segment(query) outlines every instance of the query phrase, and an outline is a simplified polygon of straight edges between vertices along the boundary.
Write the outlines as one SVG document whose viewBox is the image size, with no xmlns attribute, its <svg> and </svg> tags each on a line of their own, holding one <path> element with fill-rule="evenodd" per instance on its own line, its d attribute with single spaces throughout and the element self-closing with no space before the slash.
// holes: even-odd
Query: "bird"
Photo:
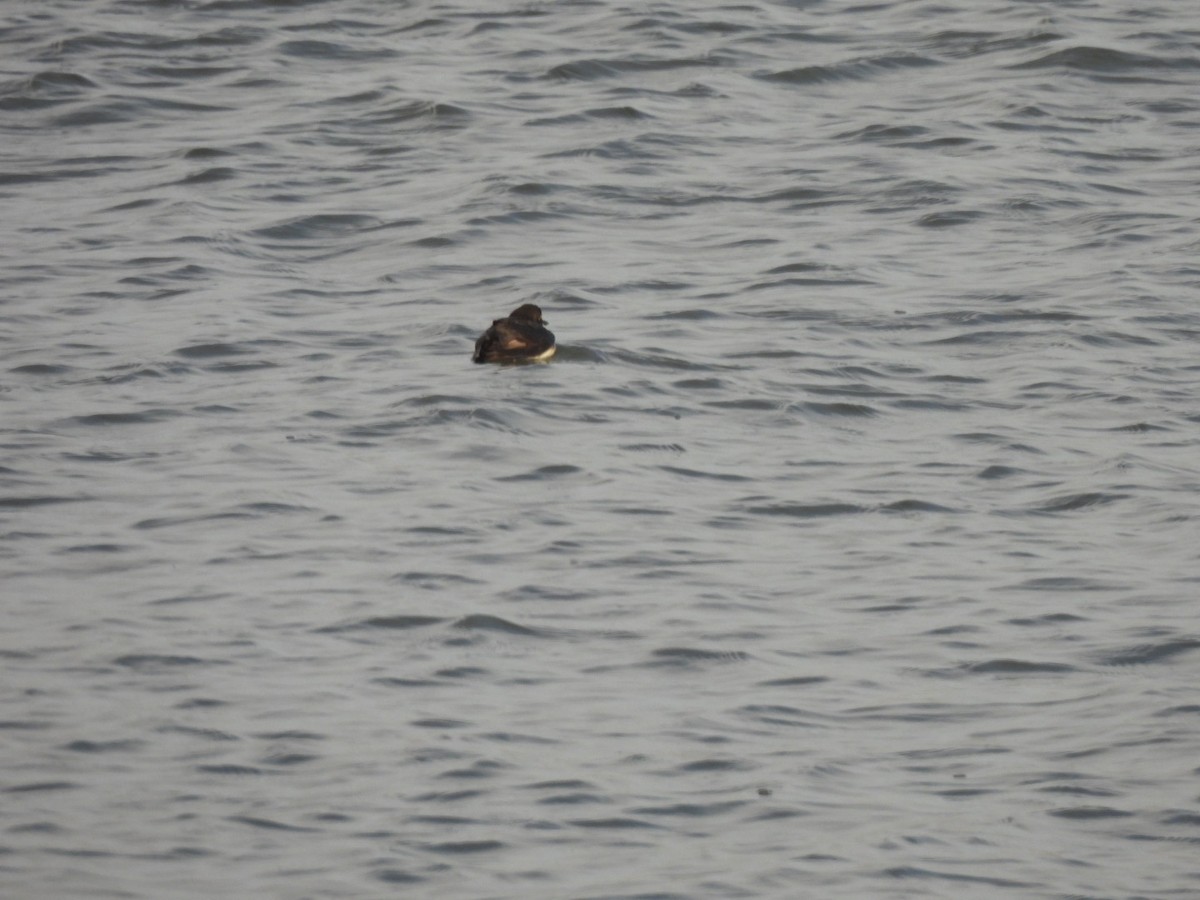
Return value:
<svg viewBox="0 0 1200 900">
<path fill-rule="evenodd" d="M 541 309 L 535 304 L 524 304 L 512 311 L 507 317 L 494 320 L 491 325 L 476 341 L 472 358 L 475 363 L 502 362 L 543 361 L 552 357 L 556 351 L 555 337 L 545 326 Z"/>
</svg>

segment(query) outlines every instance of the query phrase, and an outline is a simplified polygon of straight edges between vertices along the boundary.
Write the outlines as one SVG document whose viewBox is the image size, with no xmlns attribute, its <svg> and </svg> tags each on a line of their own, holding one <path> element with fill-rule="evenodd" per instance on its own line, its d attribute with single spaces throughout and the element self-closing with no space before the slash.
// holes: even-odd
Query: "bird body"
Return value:
<svg viewBox="0 0 1200 900">
<path fill-rule="evenodd" d="M 554 335 L 546 328 L 540 308 L 533 304 L 524 304 L 516 309 L 507 317 L 494 320 L 491 325 L 477 340 L 472 358 L 474 362 L 520 362 L 548 360 L 557 351 Z"/>
</svg>

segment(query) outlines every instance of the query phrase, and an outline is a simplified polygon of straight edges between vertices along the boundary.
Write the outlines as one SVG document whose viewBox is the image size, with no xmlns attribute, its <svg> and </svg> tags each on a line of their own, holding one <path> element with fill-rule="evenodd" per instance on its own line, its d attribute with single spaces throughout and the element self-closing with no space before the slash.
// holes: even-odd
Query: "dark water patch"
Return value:
<svg viewBox="0 0 1200 900">
<path fill-rule="evenodd" d="M 541 117 L 528 120 L 525 124 L 531 127 L 537 127 L 571 125 L 577 125 L 591 121 L 608 122 L 635 122 L 655 118 L 633 106 L 625 105 L 590 109 L 583 112 L 551 117 Z"/>
<path fill-rule="evenodd" d="M 822 518 L 858 514 L 869 512 L 868 508 L 854 504 L 840 503 L 773 503 L 775 504 L 745 506 L 745 512 L 756 515 L 776 516 L 801 519 Z"/>
<path fill-rule="evenodd" d="M 1024 474 L 1029 474 L 1026 470 L 1004 465 L 989 465 L 984 469 L 977 473 L 976 477 L 984 480 L 998 480 Z"/>
<path fill-rule="evenodd" d="M 436 131 L 461 129 L 467 125 L 473 116 L 466 108 L 447 103 L 428 101 L 416 102 L 405 102 L 388 107 L 381 111 L 370 113 L 369 121 L 372 125 L 389 128 L 404 124 L 414 125 L 418 130 Z"/>
<path fill-rule="evenodd" d="M 655 649 L 651 654 L 652 660 L 646 665 L 655 666 L 688 666 L 700 663 L 721 662 L 719 663 L 742 662 L 751 659 L 750 654 L 740 651 L 717 651 L 698 648 L 678 647 L 666 647 Z"/>
<path fill-rule="evenodd" d="M 1016 347 L 1028 340 L 1037 338 L 1038 334 L 1031 332 L 996 329 L 967 330 L 947 337 L 937 338 L 924 342 L 927 346 L 953 346 L 960 345 L 984 347 L 991 347 L 997 345 Z"/>
<path fill-rule="evenodd" d="M 209 602 L 231 598 L 232 594 L 226 593 L 216 593 L 194 592 L 188 593 L 176 594 L 150 601 L 150 605 L 169 605 L 199 602 Z"/>
<path fill-rule="evenodd" d="M 153 424 L 181 416 L 181 411 L 171 409 L 155 408 L 134 412 L 95 413 L 76 416 L 66 420 L 71 423 L 91 427 L 105 427 L 117 425 L 140 425 Z"/>
<path fill-rule="evenodd" d="M 236 777 L 257 776 L 265 774 L 264 770 L 256 767 L 234 764 L 203 764 L 195 766 L 195 770 L 202 773 Z"/>
<path fill-rule="evenodd" d="M 562 793 L 555 793 L 534 801 L 540 805 L 559 806 L 568 806 L 594 804 L 605 804 L 613 802 L 610 797 L 581 791 L 573 791 Z"/>
<path fill-rule="evenodd" d="M 723 318 L 725 314 L 702 308 L 690 308 L 688 309 L 678 310 L 649 315 L 644 317 L 648 321 L 704 321 Z"/>
<path fill-rule="evenodd" d="M 918 125 L 894 125 L 873 124 L 834 136 L 836 140 L 892 143 L 901 140 L 908 140 L 928 134 L 928 129 Z"/>
<path fill-rule="evenodd" d="M 1106 798 L 1116 796 L 1118 792 L 1102 788 L 1076 784 L 1067 784 L 1063 785 L 1051 785 L 1039 788 L 1039 792 L 1058 795 L 1068 795 L 1073 796 Z"/>
<path fill-rule="evenodd" d="M 322 240 L 356 234 L 365 230 L 383 227 L 383 221 L 375 217 L 361 214 L 331 214 L 327 213 L 304 216 L 288 219 L 276 225 L 267 227 L 251 232 L 252 236 L 269 240 L 290 241 L 309 241 Z"/>
<path fill-rule="evenodd" d="M 494 777 L 499 771 L 508 767 L 492 760 L 479 760 L 468 767 L 448 770 L 439 774 L 437 778 L 460 779 L 482 779 Z"/>
<path fill-rule="evenodd" d="M 93 450 L 80 454 L 73 454 L 73 452 L 65 452 L 61 457 L 72 462 L 127 462 L 133 460 L 156 460 L 160 455 L 149 452 L 122 452 L 118 450 Z"/>
<path fill-rule="evenodd" d="M 532 600 L 562 602 L 575 602 L 590 599 L 596 597 L 596 592 L 591 590 L 573 590 L 565 588 L 526 584 L 504 592 L 501 596 L 505 601 L 519 602 Z M 577 553 L 577 548 L 572 548 L 566 552 Z"/>
<path fill-rule="evenodd" d="M 286 41 L 276 46 L 275 51 L 285 56 L 318 60 L 333 60 L 344 62 L 366 63 L 394 59 L 399 56 L 399 51 L 389 47 L 372 47 L 352 46 L 342 43 L 323 40 L 306 39 Z"/>
<path fill-rule="evenodd" d="M 946 29 L 923 38 L 922 43 L 951 58 L 974 58 L 993 53 L 1009 53 L 1013 51 L 1032 48 L 1066 39 L 1067 35 L 1055 31 L 1039 30 L 1018 34 L 960 29 Z"/>
<path fill-rule="evenodd" d="M 914 866 L 898 866 L 884 869 L 881 874 L 886 877 L 894 879 L 913 879 L 925 881 L 946 881 L 959 884 L 976 884 L 1004 888 L 1030 889 L 1045 887 L 1039 883 L 988 876 L 973 875 L 964 873 L 942 871 Z"/>
<path fill-rule="evenodd" d="M 271 831 L 278 831 L 302 833 L 314 833 L 321 830 L 311 827 L 294 825 L 267 818 L 241 815 L 227 817 L 227 821 L 245 825 L 257 829 Z"/>
<path fill-rule="evenodd" d="M 277 502 L 260 501 L 251 503 L 240 504 L 237 509 L 247 510 L 252 513 L 264 515 L 274 515 L 312 512 L 312 508 Z"/>
<path fill-rule="evenodd" d="M 964 667 L 964 671 L 973 674 L 1006 674 L 1010 675 L 1056 673 L 1066 673 L 1078 671 L 1075 666 L 1060 663 L 1042 662 L 1009 658 L 1001 658 L 970 664 Z"/>
<path fill-rule="evenodd" d="M 1043 626 L 1088 621 L 1085 617 L 1069 613 L 1049 613 L 1038 616 L 1015 618 L 1007 620 L 1007 624 L 1023 627 Z"/>
<path fill-rule="evenodd" d="M 113 385 L 133 383 L 150 379 L 155 380 L 174 375 L 185 375 L 193 371 L 190 367 L 180 364 L 164 364 L 166 365 L 150 366 L 141 365 L 131 367 L 103 377 L 102 382 Z"/>
<path fill-rule="evenodd" d="M 231 180 L 238 177 L 238 171 L 228 167 L 211 167 L 184 177 L 177 183 L 187 185 L 210 184 Z"/>
<path fill-rule="evenodd" d="M 67 781 L 46 781 L 44 782 L 32 782 L 8 785 L 0 789 L 0 792 L 10 794 L 25 794 L 62 791 L 78 789 L 83 785 Z"/>
<path fill-rule="evenodd" d="M 725 383 L 722 379 L 714 377 L 705 377 L 701 378 L 693 378 L 683 379 L 673 382 L 671 387 L 682 390 L 700 390 L 704 391 L 721 390 L 725 389 Z"/>
<path fill-rule="evenodd" d="M 831 680 L 825 676 L 792 676 L 758 682 L 756 686 L 761 687 L 802 687 L 806 686 L 826 683 Z"/>
<path fill-rule="evenodd" d="M 435 687 L 446 684 L 446 682 L 433 679 L 415 678 L 407 678 L 384 676 L 371 679 L 371 683 L 390 688 L 422 688 Z"/>
<path fill-rule="evenodd" d="M 445 855 L 462 855 L 492 852 L 504 849 L 506 845 L 499 840 L 478 840 L 476 841 L 455 841 L 425 844 L 425 849 L 433 853 Z"/>
<path fill-rule="evenodd" d="M 774 726 L 782 726 L 790 728 L 812 728 L 817 727 L 814 714 L 809 711 L 780 704 L 751 704 L 740 707 L 736 712 L 740 715 L 745 715 L 759 723 Z"/>
<path fill-rule="evenodd" d="M 454 573 L 430 572 L 417 571 L 403 573 L 392 576 L 389 580 L 413 584 L 428 589 L 435 589 L 453 585 L 477 585 L 482 583 L 480 580 Z"/>
<path fill-rule="evenodd" d="M 1047 592 L 1088 592 L 1122 590 L 1124 586 L 1099 581 L 1078 576 L 1046 576 L 1026 580 L 1012 586 L 1016 590 Z"/>
<path fill-rule="evenodd" d="M 1172 826 L 1176 825 L 1194 827 L 1200 827 L 1200 813 L 1188 811 L 1177 811 L 1168 813 L 1163 815 L 1160 820 L 1162 824 Z"/>
<path fill-rule="evenodd" d="M 1097 660 L 1100 665 L 1111 666 L 1123 666 L 1146 665 L 1170 661 L 1176 657 L 1200 648 L 1200 639 L 1192 638 L 1184 638 L 1134 646 L 1102 655 Z"/>
<path fill-rule="evenodd" d="M 634 351 L 616 350 L 610 355 L 619 362 L 637 366 L 657 369 L 699 371 L 710 373 L 715 369 L 724 369 L 732 367 L 718 365 L 708 362 L 695 361 L 686 358 L 671 356 L 667 351 L 656 348 L 649 348 L 640 352 Z"/>
<path fill-rule="evenodd" d="M 98 741 L 83 739 L 79 739 L 64 745 L 63 749 L 71 752 L 87 754 L 120 753 L 130 753 L 141 749 L 147 745 L 145 741 L 137 739 L 123 739 L 104 741 Z"/>
<path fill-rule="evenodd" d="M 1075 820 L 1100 820 L 1132 817 L 1135 813 L 1128 811 L 1106 806 L 1079 806 L 1054 809 L 1047 811 L 1047 814 L 1059 818 Z"/>
<path fill-rule="evenodd" d="M 219 343 L 204 343 L 190 344 L 186 347 L 181 347 L 175 350 L 175 355 L 187 359 L 220 359 L 229 356 L 240 356 L 254 351 L 241 343 Z"/>
<path fill-rule="evenodd" d="M 791 405 L 788 409 L 801 411 L 823 417 L 871 418 L 880 415 L 879 411 L 869 405 L 844 402 L 821 402 L 810 401 Z"/>
<path fill-rule="evenodd" d="M 514 635 L 537 637 L 544 636 L 545 632 L 540 630 L 523 626 L 500 617 L 487 614 L 471 614 L 454 621 L 452 628 L 473 631 L 497 632 Z"/>
<path fill-rule="evenodd" d="M 25 509 L 58 504 L 79 502 L 90 498 L 81 496 L 71 497 L 47 496 L 0 496 L 0 509 Z"/>
<path fill-rule="evenodd" d="M 607 818 L 579 819 L 569 820 L 568 824 L 579 828 L 605 830 L 625 830 L 656 829 L 660 827 L 650 822 L 630 817 L 609 817 Z"/>
<path fill-rule="evenodd" d="M 546 74 L 547 78 L 565 81 L 587 81 L 620 77 L 631 74 L 666 72 L 695 67 L 709 68 L 722 64 L 715 55 L 692 58 L 670 59 L 643 59 L 623 58 L 601 59 L 596 58 L 579 60 L 554 66 Z"/>
<path fill-rule="evenodd" d="M 56 824 L 49 822 L 33 822 L 26 824 L 17 824 L 5 830 L 9 833 L 16 834 L 37 834 L 56 835 L 65 833 L 66 829 Z M 2 848 L 0 852 L 2 854 L 10 852 L 8 848 Z"/>
<path fill-rule="evenodd" d="M 1157 716 L 1173 716 L 1177 715 L 1200 716 L 1200 704 L 1188 704 L 1186 705 L 1174 706 L 1159 711 L 1154 714 Z"/>
<path fill-rule="evenodd" d="M 1141 434 L 1156 432 L 1169 432 L 1175 430 L 1169 427 L 1143 422 L 1139 422 L 1131 424 L 1111 427 L 1103 430 L 1116 433 Z"/>
<path fill-rule="evenodd" d="M 203 697 L 197 697 L 188 699 L 175 704 L 173 708 L 186 710 L 195 709 L 217 709 L 228 705 L 226 701 Z M 232 736 L 228 736 L 228 740 L 237 740 Z"/>
<path fill-rule="evenodd" d="M 417 884 L 427 881 L 427 878 L 405 870 L 393 868 L 386 868 L 373 871 L 372 877 L 376 880 L 386 884 L 401 885 Z"/>
<path fill-rule="evenodd" d="M 1128 498 L 1129 494 L 1095 491 L 1064 495 L 1031 507 L 1026 511 L 1036 514 L 1053 514 L 1071 512 L 1086 511 L 1096 508 L 1107 506 Z"/>
<path fill-rule="evenodd" d="M 708 472 L 667 465 L 659 465 L 658 469 L 668 473 L 691 479 L 712 480 L 727 482 L 742 482 L 756 480 L 746 476 L 734 473 L 726 473 Z"/>
<path fill-rule="evenodd" d="M 1059 68 L 1086 72 L 1099 76 L 1106 76 L 1113 80 L 1133 80 L 1136 73 L 1162 70 L 1185 74 L 1200 67 L 1200 60 L 1193 57 L 1173 58 L 1135 53 L 1097 46 L 1082 45 L 1055 51 L 1037 58 L 1009 66 L 1013 70 Z"/>
<path fill-rule="evenodd" d="M 654 816 L 692 818 L 706 818 L 721 815 L 744 807 L 748 801 L 740 800 L 730 800 L 703 804 L 695 803 L 679 803 L 662 806 L 639 807 L 631 810 L 634 814 L 645 816 Z"/>
<path fill-rule="evenodd" d="M 727 409 L 769 411 L 778 411 L 781 406 L 781 401 L 764 399 L 748 398 L 741 398 L 734 400 L 707 401 L 704 405 L 709 408 L 720 409 Z"/>
<path fill-rule="evenodd" d="M 377 629 L 386 631 L 391 630 L 407 630 L 426 627 L 447 621 L 445 618 L 425 615 L 401 615 L 376 616 L 361 620 L 340 625 L 327 626 L 315 629 L 315 633 L 339 633 L 348 631 Z"/>
<path fill-rule="evenodd" d="M 915 223 L 920 227 L 929 228 L 946 228 L 957 227 L 968 224 L 985 216 L 983 211 L 959 209 L 961 210 L 943 211 L 927 214 L 918 218 Z"/>
<path fill-rule="evenodd" d="M 704 772 L 746 771 L 755 768 L 752 764 L 744 760 L 721 758 L 709 758 L 689 762 L 677 767 L 676 771 L 683 773 Z"/>
<path fill-rule="evenodd" d="M 134 523 L 133 527 L 142 530 L 149 530 L 187 525 L 231 519 L 251 519 L 255 517 L 250 514 L 241 512 L 225 512 L 219 513 L 196 515 L 152 518 L 143 520 Z"/>
<path fill-rule="evenodd" d="M 217 665 L 228 665 L 226 661 L 199 658 L 190 656 L 163 654 L 127 654 L 113 660 L 114 664 L 141 672 L 163 672 L 192 667 L 205 667 Z"/>
<path fill-rule="evenodd" d="M 73 367 L 65 365 L 51 364 L 35 364 L 22 365 L 9 369 L 10 373 L 42 376 L 51 375 L 65 375 L 77 370 Z"/>
<path fill-rule="evenodd" d="M 915 54 L 901 53 L 852 59 L 831 65 L 812 65 L 768 73 L 761 73 L 756 76 L 765 81 L 795 86 L 817 85 L 874 78 L 906 69 L 931 67 L 941 65 L 937 60 Z"/>
<path fill-rule="evenodd" d="M 296 753 L 273 753 L 267 755 L 262 758 L 262 762 L 266 765 L 277 767 L 287 767 L 300 765 L 320 759 L 318 755 L 314 754 Z"/>
<path fill-rule="evenodd" d="M 238 156 L 236 152 L 213 147 L 194 147 L 182 153 L 181 158 L 186 160 L 197 161 L 206 161 Z"/>
<path fill-rule="evenodd" d="M 568 464 L 544 465 L 532 471 L 515 475 L 497 477 L 493 480 L 504 482 L 539 481 L 543 481 L 581 473 L 583 470 L 576 466 Z"/>
<path fill-rule="evenodd" d="M 137 549 L 136 545 L 128 544 L 106 543 L 97 543 L 93 544 L 71 545 L 63 548 L 55 553 L 69 554 L 82 553 L 118 553 L 127 552 L 131 550 Z"/>
<path fill-rule="evenodd" d="M 523 787 L 533 790 L 564 790 L 568 789 L 575 790 L 595 790 L 597 786 L 592 783 L 581 779 L 558 779 L 547 781 L 540 781 Z"/>
<path fill-rule="evenodd" d="M 879 507 L 880 511 L 904 513 L 926 512 L 935 513 L 959 513 L 959 510 L 930 502 L 913 499 L 907 499 L 889 503 Z"/>
<path fill-rule="evenodd" d="M 453 803 L 461 801 L 475 799 L 486 795 L 487 791 L 480 789 L 462 789 L 451 791 L 436 791 L 418 795 L 412 799 L 421 802 L 430 802 Z"/>
</svg>

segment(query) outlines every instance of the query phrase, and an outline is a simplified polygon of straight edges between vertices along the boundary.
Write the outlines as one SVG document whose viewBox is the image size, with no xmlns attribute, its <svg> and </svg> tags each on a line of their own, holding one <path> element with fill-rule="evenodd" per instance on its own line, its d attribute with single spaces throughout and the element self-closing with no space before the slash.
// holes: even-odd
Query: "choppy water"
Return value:
<svg viewBox="0 0 1200 900">
<path fill-rule="evenodd" d="M 1200 551 L 1200 264 L 1200 7 L 1182 2 L 578 3 L 467 3 L 62 0 L 5 4 L 0 31 L 0 574 L 0 891 L 5 897 L 872 898 L 1190 898 L 1200 895 Z M 472 341 L 491 319 L 526 301 L 541 304 L 561 346 L 553 364 L 508 368 L 470 364 Z"/>
</svg>

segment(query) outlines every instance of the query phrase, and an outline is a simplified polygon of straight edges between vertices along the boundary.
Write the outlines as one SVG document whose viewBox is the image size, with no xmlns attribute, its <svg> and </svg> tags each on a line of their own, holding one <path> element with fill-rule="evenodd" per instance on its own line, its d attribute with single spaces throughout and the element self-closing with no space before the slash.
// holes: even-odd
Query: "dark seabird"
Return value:
<svg viewBox="0 0 1200 900">
<path fill-rule="evenodd" d="M 533 304 L 524 304 L 516 309 L 507 317 L 494 320 L 491 325 L 476 342 L 472 361 L 479 363 L 496 362 L 542 361 L 553 356 L 556 350 L 554 335 L 546 328 L 540 308 Z"/>
</svg>

